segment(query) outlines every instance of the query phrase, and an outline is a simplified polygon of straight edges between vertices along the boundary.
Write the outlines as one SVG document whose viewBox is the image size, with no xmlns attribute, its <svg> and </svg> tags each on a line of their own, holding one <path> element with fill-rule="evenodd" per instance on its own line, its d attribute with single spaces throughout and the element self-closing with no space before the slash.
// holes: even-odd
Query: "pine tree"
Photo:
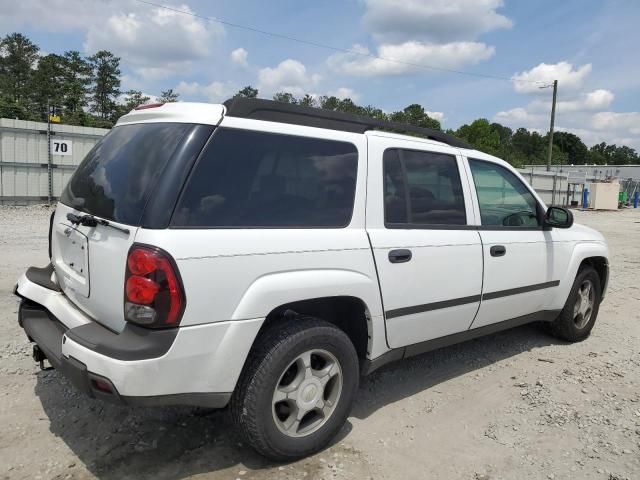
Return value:
<svg viewBox="0 0 640 480">
<path fill-rule="evenodd" d="M 23 119 L 28 118 L 30 107 L 30 88 L 33 75 L 33 69 L 38 59 L 39 47 L 33 43 L 25 36 L 19 33 L 13 33 L 5 36 L 0 42 L 0 116 Z"/>
<path fill-rule="evenodd" d="M 107 125 L 115 120 L 118 112 L 116 100 L 120 92 L 120 76 L 121 72 L 119 66 L 120 58 L 115 56 L 109 51 L 102 50 L 89 58 L 93 72 L 93 81 L 91 110 L 97 113 L 102 120 L 101 124 Z"/>
</svg>

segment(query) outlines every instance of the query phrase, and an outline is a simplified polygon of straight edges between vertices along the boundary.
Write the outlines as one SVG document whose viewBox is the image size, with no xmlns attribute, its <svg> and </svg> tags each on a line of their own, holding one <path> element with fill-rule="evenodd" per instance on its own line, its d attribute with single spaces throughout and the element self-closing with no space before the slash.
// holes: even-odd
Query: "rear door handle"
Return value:
<svg viewBox="0 0 640 480">
<path fill-rule="evenodd" d="M 399 249 L 395 250 L 391 250 L 388 255 L 389 261 L 392 263 L 404 263 L 410 261 L 412 257 L 412 252 L 407 249 Z"/>
<path fill-rule="evenodd" d="M 491 256 L 496 257 L 500 257 L 505 255 L 506 253 L 506 247 L 502 245 L 495 245 L 490 248 L 490 252 Z"/>
</svg>

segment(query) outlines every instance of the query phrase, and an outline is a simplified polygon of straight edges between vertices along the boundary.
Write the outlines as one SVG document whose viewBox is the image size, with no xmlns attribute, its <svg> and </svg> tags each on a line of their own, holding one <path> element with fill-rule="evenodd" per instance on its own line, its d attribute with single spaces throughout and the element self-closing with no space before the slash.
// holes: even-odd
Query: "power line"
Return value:
<svg viewBox="0 0 640 480">
<path fill-rule="evenodd" d="M 136 0 L 137 2 L 170 11 L 214 22 L 233 28 L 249 31 L 263 35 L 290 41 L 306 45 L 338 52 L 390 62 L 426 70 L 432 70 L 484 78 L 512 81 L 512 78 L 495 75 L 463 71 L 428 65 L 404 61 L 372 54 L 334 46 L 317 42 L 306 40 L 275 32 L 260 29 L 199 14 L 160 4 L 146 0 Z M 524 83 L 531 83 L 541 85 L 546 84 L 549 82 L 526 80 L 517 80 L 517 82 Z"/>
</svg>

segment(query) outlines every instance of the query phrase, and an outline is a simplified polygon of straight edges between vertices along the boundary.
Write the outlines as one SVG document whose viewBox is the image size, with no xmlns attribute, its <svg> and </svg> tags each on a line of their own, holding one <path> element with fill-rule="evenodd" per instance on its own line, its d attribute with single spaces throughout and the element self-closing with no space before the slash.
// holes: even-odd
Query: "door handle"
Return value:
<svg viewBox="0 0 640 480">
<path fill-rule="evenodd" d="M 490 248 L 490 252 L 491 256 L 496 257 L 500 257 L 505 255 L 506 253 L 506 247 L 502 245 L 495 245 Z"/>
<path fill-rule="evenodd" d="M 412 253 L 411 250 L 405 249 L 398 249 L 396 250 L 391 250 L 388 255 L 389 261 L 392 263 L 404 263 L 410 261 L 412 257 Z"/>
</svg>

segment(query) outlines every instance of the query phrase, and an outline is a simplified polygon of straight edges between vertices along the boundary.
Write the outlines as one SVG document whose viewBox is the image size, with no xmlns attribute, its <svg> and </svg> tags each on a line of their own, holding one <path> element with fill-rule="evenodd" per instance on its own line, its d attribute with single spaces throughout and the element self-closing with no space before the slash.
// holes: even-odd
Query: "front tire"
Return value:
<svg viewBox="0 0 640 480">
<path fill-rule="evenodd" d="M 601 286 L 599 276 L 593 267 L 587 266 L 580 269 L 577 275 L 564 307 L 557 319 L 551 323 L 551 333 L 556 337 L 566 341 L 573 342 L 581 341 L 588 337 L 595 323 L 599 308 L 601 296 Z"/>
<path fill-rule="evenodd" d="M 347 420 L 358 386 L 359 376 L 358 358 L 354 347 L 348 336 L 336 326 L 325 321 L 309 317 L 295 317 L 281 320 L 261 333 L 250 353 L 244 370 L 231 402 L 232 415 L 247 443 L 264 456 L 276 461 L 288 461 L 315 453 L 325 447 L 339 431 Z"/>
</svg>

